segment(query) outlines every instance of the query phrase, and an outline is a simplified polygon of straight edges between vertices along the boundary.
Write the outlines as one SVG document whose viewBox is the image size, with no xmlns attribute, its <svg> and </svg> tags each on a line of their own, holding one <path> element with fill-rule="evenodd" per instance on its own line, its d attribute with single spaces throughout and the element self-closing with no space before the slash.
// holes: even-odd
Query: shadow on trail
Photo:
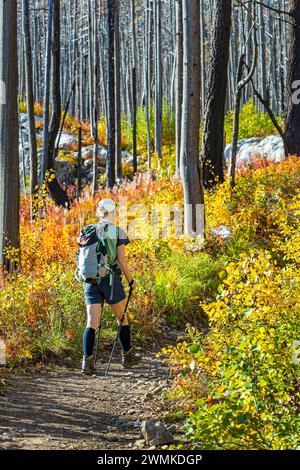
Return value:
<svg viewBox="0 0 300 470">
<path fill-rule="evenodd" d="M 0 449 L 57 449 L 62 448 L 101 449 L 127 449 L 140 437 L 140 428 L 136 423 L 142 420 L 146 411 L 151 412 L 153 405 L 149 402 L 144 405 L 143 398 L 151 386 L 156 386 L 159 380 L 167 379 L 167 371 L 153 353 L 140 364 L 130 369 L 122 369 L 115 357 L 108 376 L 104 377 L 106 366 L 106 355 L 97 363 L 99 370 L 98 376 L 88 377 L 81 374 L 79 363 L 74 369 L 53 366 L 51 371 L 24 375 L 12 374 L 4 396 L 0 396 Z"/>
<path fill-rule="evenodd" d="M 103 433 L 102 437 L 105 441 L 105 434 L 107 431 L 117 433 L 118 425 L 118 415 L 111 413 L 107 413 L 103 411 L 89 410 L 89 406 L 85 406 L 81 409 L 75 409 L 73 400 L 67 403 L 68 397 L 74 399 L 74 389 L 69 387 L 70 377 L 59 377 L 59 381 L 55 378 L 49 377 L 46 384 L 40 384 L 36 387 L 28 387 L 17 388 L 13 392 L 13 400 L 9 400 L 4 409 L 1 405 L 0 432 L 21 428 L 21 433 L 26 433 L 27 437 L 31 435 L 42 434 L 46 432 L 53 437 L 73 439 L 84 438 L 88 438 L 86 433 L 96 428 L 98 432 Z M 80 395 L 81 402 L 89 401 L 93 399 L 88 392 L 83 391 L 82 395 Z M 98 404 L 103 408 L 101 404 L 109 399 L 103 397 Z M 55 392 L 48 393 L 50 387 L 56 391 L 57 397 L 53 396 Z M 67 388 L 62 391 L 58 389 L 65 386 Z M 80 377 L 76 377 L 76 381 L 80 381 Z M 87 386 L 83 382 L 81 386 Z"/>
</svg>

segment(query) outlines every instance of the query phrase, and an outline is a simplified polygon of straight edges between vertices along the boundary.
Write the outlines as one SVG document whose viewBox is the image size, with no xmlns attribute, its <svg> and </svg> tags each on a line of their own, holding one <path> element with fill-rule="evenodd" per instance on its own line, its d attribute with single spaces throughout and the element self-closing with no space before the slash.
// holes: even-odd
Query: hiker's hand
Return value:
<svg viewBox="0 0 300 470">
<path fill-rule="evenodd" d="M 132 280 L 131 283 L 129 283 L 131 290 L 135 290 L 137 287 L 137 282 L 134 280 Z"/>
</svg>

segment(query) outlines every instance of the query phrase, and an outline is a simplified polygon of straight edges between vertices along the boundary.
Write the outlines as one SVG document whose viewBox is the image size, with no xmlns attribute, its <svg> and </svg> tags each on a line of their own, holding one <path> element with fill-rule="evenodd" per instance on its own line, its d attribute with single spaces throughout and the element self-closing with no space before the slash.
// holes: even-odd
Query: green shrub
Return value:
<svg viewBox="0 0 300 470">
<path fill-rule="evenodd" d="M 145 106 L 137 108 L 137 151 L 138 155 L 143 156 L 147 155 L 147 116 Z M 167 146 L 174 145 L 175 141 L 175 114 L 171 112 L 167 104 L 163 104 L 163 111 L 162 121 L 163 131 L 163 146 Z M 124 116 L 122 119 L 122 139 L 123 147 L 132 152 L 132 125 L 130 116 Z M 155 142 L 155 111 L 153 105 L 150 108 L 150 139 L 151 151 L 154 152 Z"/>
<path fill-rule="evenodd" d="M 277 132 L 268 114 L 264 112 L 259 112 L 256 108 L 252 99 L 242 107 L 240 114 L 239 129 L 239 139 L 249 138 L 254 137 L 266 137 Z M 231 143 L 232 139 L 233 127 L 233 111 L 229 111 L 226 116 L 225 121 L 225 125 L 226 143 Z"/>
<path fill-rule="evenodd" d="M 222 262 L 221 258 L 214 259 L 212 256 L 201 252 L 192 256 L 182 253 L 174 252 L 163 261 L 158 261 L 154 281 L 154 294 L 156 307 L 163 311 L 167 311 L 169 320 L 174 323 L 180 321 L 194 318 L 195 321 L 203 320 L 203 316 L 199 308 L 200 303 L 208 299 L 212 299 L 220 282 L 219 274 Z"/>
<path fill-rule="evenodd" d="M 180 375 L 183 371 L 186 377 L 184 382 L 179 382 L 179 392 L 190 395 L 192 385 L 196 390 L 190 398 L 189 407 L 197 408 L 188 417 L 185 428 L 191 447 L 206 449 L 295 449 L 300 445 L 299 434 L 300 429 L 299 406 L 300 402 L 299 383 L 300 362 L 299 355 L 299 318 L 300 278 L 299 265 L 288 265 L 283 268 L 278 266 L 269 253 L 263 250 L 255 250 L 240 256 L 238 261 L 229 263 L 226 268 L 226 274 L 218 296 L 214 302 L 202 306 L 208 315 L 210 328 L 205 338 L 199 334 L 190 334 L 187 341 L 163 351 L 167 356 L 171 366 Z M 203 377 L 209 378 L 210 389 L 205 396 L 200 396 L 195 384 L 203 382 Z M 295 260 L 295 250 L 291 253 L 288 247 L 289 257 Z"/>
</svg>

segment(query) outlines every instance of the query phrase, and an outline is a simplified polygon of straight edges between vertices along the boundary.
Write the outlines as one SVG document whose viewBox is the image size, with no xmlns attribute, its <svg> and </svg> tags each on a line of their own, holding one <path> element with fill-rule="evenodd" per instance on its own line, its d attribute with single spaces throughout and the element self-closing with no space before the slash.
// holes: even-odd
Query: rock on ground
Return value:
<svg viewBox="0 0 300 470">
<path fill-rule="evenodd" d="M 29 139 L 27 115 L 26 113 L 20 113 L 19 151 L 20 159 L 20 176 L 23 177 L 23 161 L 26 175 L 28 175 L 30 170 L 29 149 Z M 77 176 L 76 166 L 70 162 L 60 158 L 56 158 L 55 167 L 57 178 L 60 184 L 74 184 Z M 82 158 L 83 162 L 82 167 L 82 184 L 84 185 L 92 182 L 93 176 L 92 159 L 93 161 L 93 145 L 82 147 Z M 75 135 L 66 131 L 62 131 L 59 143 L 59 149 L 63 149 L 77 142 L 77 139 Z M 105 170 L 107 158 L 107 148 L 99 145 L 98 154 L 98 168 L 99 174 L 103 174 Z M 129 163 L 132 162 L 132 155 L 127 151 L 122 151 L 122 156 L 123 162 Z M 42 152 L 42 148 L 38 147 L 38 175 L 40 170 L 40 160 Z M 65 151 L 73 157 L 75 162 L 77 159 L 77 152 L 70 150 Z M 37 130 L 37 137 L 42 138 L 43 132 L 42 130 Z M 36 121 L 44 118 L 35 116 Z M 56 146 L 58 142 L 58 138 L 57 136 Z"/>
<path fill-rule="evenodd" d="M 254 158 L 259 156 L 265 158 L 269 161 L 273 161 L 278 162 L 284 159 L 284 147 L 283 142 L 280 136 L 276 135 L 271 135 L 263 139 L 259 137 L 254 137 L 252 138 L 239 140 L 238 142 L 237 165 L 242 164 L 248 164 L 252 162 Z M 225 161 L 227 166 L 230 166 L 230 161 L 232 150 L 232 144 L 228 144 L 225 149 L 224 154 Z"/>
<path fill-rule="evenodd" d="M 164 424 L 159 421 L 155 422 L 151 420 L 142 422 L 142 431 L 146 444 L 152 446 L 159 446 L 167 444 L 171 444 L 174 440 L 174 436 L 170 431 Z"/>
</svg>

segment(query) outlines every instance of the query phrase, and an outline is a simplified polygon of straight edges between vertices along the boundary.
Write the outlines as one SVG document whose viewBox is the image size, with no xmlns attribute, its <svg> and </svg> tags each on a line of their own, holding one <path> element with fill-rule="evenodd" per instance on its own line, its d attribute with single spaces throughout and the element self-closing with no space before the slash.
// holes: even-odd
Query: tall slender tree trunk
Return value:
<svg viewBox="0 0 300 470">
<path fill-rule="evenodd" d="M 48 5 L 48 19 L 46 48 L 45 71 L 44 112 L 43 143 L 43 148 L 41 166 L 41 183 L 44 181 L 47 171 L 55 168 L 54 156 L 55 154 L 55 144 L 59 129 L 61 116 L 61 100 L 60 77 L 60 0 L 49 0 Z M 47 187 L 52 197 L 58 205 L 69 207 L 70 202 L 66 192 L 61 187 L 56 177 L 47 181 Z M 50 98 L 51 100 L 52 113 L 50 119 Z"/>
<path fill-rule="evenodd" d="M 18 88 L 20 97 L 22 102 L 24 102 L 25 98 L 26 89 L 25 76 L 25 65 L 24 67 L 25 61 L 24 43 L 20 38 L 19 42 L 19 46 L 21 50 L 20 54 L 19 73 L 18 72 L 19 83 Z"/>
<path fill-rule="evenodd" d="M 266 59 L 266 49 L 265 42 L 266 44 L 265 26 L 265 22 L 263 12 L 264 7 L 260 4 L 257 5 L 258 9 L 259 32 L 259 36 L 260 66 L 260 86 L 261 94 L 264 98 L 266 95 L 267 88 L 266 67 L 267 64 Z M 259 103 L 260 108 L 262 109 L 261 103 Z"/>
<path fill-rule="evenodd" d="M 107 120 L 108 145 L 107 164 L 107 179 L 108 187 L 111 188 L 115 185 L 115 83 L 114 64 L 115 52 L 114 48 L 115 30 L 115 20 L 116 0 L 107 0 L 108 14 L 108 86 L 108 107 L 107 111 L 108 115 Z"/>
<path fill-rule="evenodd" d="M 78 51 L 77 46 L 77 23 L 76 18 L 77 4 L 77 0 L 73 0 L 71 6 L 70 4 L 70 9 L 72 13 L 72 41 L 73 45 L 72 52 L 72 77 L 70 85 L 71 88 L 74 81 L 77 73 L 77 55 Z M 76 110 L 77 92 L 77 88 L 75 87 L 72 95 L 71 110 L 71 115 L 75 117 Z"/>
<path fill-rule="evenodd" d="M 182 0 L 176 0 L 176 67 L 176 114 L 175 118 L 176 134 L 176 176 L 179 177 L 180 175 L 180 168 L 181 126 L 182 109 L 183 89 L 183 21 Z"/>
<path fill-rule="evenodd" d="M 46 41 L 45 62 L 45 67 L 44 76 L 45 80 L 44 89 L 44 112 L 43 135 L 43 144 L 41 164 L 40 180 L 40 184 L 43 184 L 46 174 L 48 167 L 49 134 L 50 108 L 50 86 L 51 58 L 51 53 L 52 31 L 53 4 L 53 0 L 48 0 L 48 12 L 47 35 Z"/>
<path fill-rule="evenodd" d="M 279 72 L 280 94 L 280 113 L 285 115 L 286 108 L 285 97 L 286 93 L 290 96 L 290 91 L 286 87 L 284 76 L 284 68 L 282 65 L 285 60 L 285 53 L 284 42 L 282 38 L 284 34 L 284 29 L 283 24 L 280 19 L 278 22 L 278 29 L 280 49 L 280 63 Z M 291 58 L 293 55 L 292 48 L 293 50 L 292 42 L 293 44 L 293 38 L 290 42 L 289 51 L 289 57 Z M 285 0 L 281 0 L 280 7 L 285 8 Z M 291 70 L 291 59 L 289 60 L 288 70 Z M 298 36 L 297 35 L 297 31 L 295 31 L 294 37 Z M 291 9 L 292 9 L 291 3 L 290 5 Z M 293 35 L 291 32 L 291 38 Z M 289 71 L 287 75 L 290 75 Z M 294 3 L 297 4 L 297 2 Z M 289 80 L 289 78 L 286 79 Z"/>
<path fill-rule="evenodd" d="M 223 157 L 224 151 L 224 124 L 225 104 L 227 84 L 227 72 L 229 56 L 229 48 L 231 21 L 231 12 L 232 4 L 231 0 L 216 0 L 215 5 L 214 15 L 213 36 L 211 42 L 210 68 L 208 82 L 206 110 L 203 134 L 202 155 L 204 166 L 204 171 L 205 181 L 208 186 L 213 186 L 217 181 L 222 182 L 224 179 Z"/>
<path fill-rule="evenodd" d="M 60 125 L 61 117 L 61 92 L 60 85 L 61 81 L 60 70 L 60 0 L 54 0 L 53 7 L 52 34 L 51 50 L 52 56 L 52 65 L 51 70 L 52 74 L 50 83 L 51 83 L 50 89 L 51 107 L 51 117 L 49 131 L 49 140 L 47 169 L 49 170 L 55 167 L 54 155 L 55 153 L 55 145 Z"/>
<path fill-rule="evenodd" d="M 145 105 L 147 128 L 147 150 L 148 170 L 151 171 L 151 164 L 152 166 L 151 157 L 151 120 L 150 115 L 151 111 L 150 106 L 151 108 L 151 43 L 150 45 L 151 27 L 152 23 L 151 18 L 152 18 L 151 11 L 151 4 L 150 0 L 145 0 L 145 71 L 144 69 L 145 77 Z"/>
<path fill-rule="evenodd" d="M 35 125 L 34 100 L 33 87 L 33 72 L 32 63 L 31 46 L 30 27 L 29 4 L 29 0 L 23 0 L 22 5 L 22 11 L 23 33 L 24 37 L 25 59 L 26 83 L 27 110 L 28 122 L 29 145 L 30 179 L 30 210 L 31 220 L 34 216 L 33 197 L 36 192 L 37 180 L 37 147 Z"/>
<path fill-rule="evenodd" d="M 155 4 L 155 46 L 156 44 L 155 51 L 155 150 L 158 156 L 159 160 L 162 158 L 162 107 L 163 103 L 162 92 L 162 44 L 161 17 L 161 0 L 154 0 Z"/>
<path fill-rule="evenodd" d="M 92 7 L 92 3 L 91 5 L 92 0 L 87 0 L 88 8 L 88 54 L 89 76 L 89 110 L 91 130 L 91 135 L 93 135 L 94 123 L 94 69 L 93 65 L 95 58 L 94 59 L 93 40 L 93 24 Z"/>
<path fill-rule="evenodd" d="M 132 116 L 133 138 L 133 169 L 134 175 L 137 171 L 137 88 L 136 77 L 137 73 L 136 66 L 136 37 L 135 14 L 135 0 L 131 0 L 131 16 L 132 38 L 132 100 L 133 104 L 132 111 Z"/>
<path fill-rule="evenodd" d="M 122 179 L 122 164 L 121 141 L 121 99 L 120 80 L 121 74 L 120 51 L 120 6 L 119 1 L 116 6 L 115 29 L 115 88 L 116 120 L 116 157 L 117 177 L 120 182 Z"/>
<path fill-rule="evenodd" d="M 33 20 L 33 49 L 34 53 L 32 55 L 34 63 L 33 71 L 34 93 L 35 100 L 40 103 L 41 94 L 40 93 L 40 80 L 38 80 L 38 76 L 40 79 L 39 68 L 40 49 L 39 36 L 40 32 L 39 27 L 39 19 L 38 14 L 36 11 L 36 0 L 34 0 L 33 7 L 34 7 Z"/>
<path fill-rule="evenodd" d="M 252 45 L 250 40 L 247 41 L 246 50 L 246 59 L 249 65 L 252 61 L 252 53 L 253 53 L 252 49 Z M 251 16 L 249 12 L 247 12 L 246 19 L 246 33 L 248 38 L 251 33 L 252 23 Z M 247 102 L 251 97 L 251 87 L 246 87 L 245 90 L 245 95 Z M 232 90 L 232 97 L 234 94 L 234 87 Z"/>
<path fill-rule="evenodd" d="M 229 171 L 231 188 L 234 188 L 235 184 L 235 177 L 237 154 L 238 145 L 239 127 L 239 122 L 240 106 L 242 97 L 242 93 L 244 88 L 252 79 L 254 73 L 257 65 L 258 49 L 256 33 L 256 23 L 255 25 L 256 17 L 255 4 L 253 4 L 252 12 L 253 11 L 252 17 L 253 25 L 253 40 L 254 48 L 251 67 L 247 64 L 245 64 L 245 52 L 241 54 L 238 67 L 236 83 L 236 94 L 235 99 L 233 124 L 232 147 L 232 151 L 230 169 Z M 243 78 L 244 69 L 246 69 L 246 76 Z"/>
<path fill-rule="evenodd" d="M 93 170 L 92 193 L 94 197 L 98 189 L 98 153 L 99 149 L 98 136 L 99 105 L 99 89 L 98 85 L 99 81 L 99 63 L 98 59 L 99 45 L 97 35 L 98 28 L 97 11 L 98 11 L 97 4 L 96 0 L 94 4 L 93 25 L 93 54 L 94 58 L 93 71 L 94 76 L 93 85 L 93 92 L 93 133 L 94 145 L 93 154 Z"/>
<path fill-rule="evenodd" d="M 91 133 L 94 141 L 93 154 L 93 171 L 92 190 L 92 194 L 95 196 L 98 177 L 97 152 L 98 154 L 98 132 L 97 125 L 96 108 L 95 83 L 96 79 L 95 74 L 95 65 L 96 61 L 95 52 L 95 43 L 94 39 L 95 31 L 95 17 L 92 10 L 92 0 L 87 0 L 88 12 L 88 57 L 89 79 L 89 110 Z"/>
<path fill-rule="evenodd" d="M 290 154 L 300 156 L 300 134 L 299 130 L 300 116 L 300 92 L 299 94 L 300 78 L 300 2 L 297 0 L 289 0 L 290 11 L 293 17 L 289 20 L 292 21 L 292 26 L 290 26 L 289 44 L 289 54 L 287 78 L 287 117 L 285 125 L 285 131 L 286 139 L 285 152 L 286 156 Z"/>
<path fill-rule="evenodd" d="M 200 0 L 200 21 L 201 43 L 201 47 L 200 45 L 201 53 L 201 121 L 204 117 L 205 107 L 205 100 L 206 78 L 206 68 L 205 45 L 205 19 L 204 0 Z"/>
<path fill-rule="evenodd" d="M 181 177 L 183 185 L 184 195 L 184 219 L 185 233 L 191 236 L 199 235 L 199 215 L 202 220 L 202 227 L 204 224 L 204 196 L 202 180 L 202 173 L 199 155 L 200 104 L 200 96 L 201 92 L 200 83 L 200 17 L 199 4 L 198 0 L 183 0 L 183 26 L 184 48 L 183 96 L 182 117 L 181 150 Z"/>
<path fill-rule="evenodd" d="M 51 44 L 52 65 L 51 69 L 50 89 L 51 111 L 51 119 L 50 119 L 47 150 L 47 170 L 55 169 L 55 152 L 56 141 L 60 127 L 61 115 L 61 86 L 60 63 L 60 0 L 54 0 L 53 5 Z M 70 202 L 66 192 L 62 189 L 56 177 L 47 181 L 47 187 L 52 197 L 58 205 L 69 207 Z"/>
<path fill-rule="evenodd" d="M 231 187 L 235 186 L 236 161 L 237 157 L 238 146 L 239 128 L 239 120 L 241 101 L 243 88 L 242 88 L 237 85 L 241 82 L 243 76 L 244 62 L 245 58 L 243 54 L 240 58 L 240 60 L 237 75 L 236 84 L 237 84 L 236 88 L 236 92 L 234 108 L 233 113 L 233 127 L 232 146 L 232 150 L 230 170 L 230 177 Z"/>
<path fill-rule="evenodd" d="M 7 254 L 6 249 L 11 246 L 17 250 L 20 246 L 19 221 L 19 199 L 20 195 L 19 182 L 19 170 L 18 137 L 19 133 L 18 118 L 18 105 L 17 101 L 18 93 L 18 73 L 17 50 L 17 0 L 0 0 L 0 85 L 1 89 L 0 116 L 0 264 L 4 266 L 8 271 L 12 271 L 17 268 L 19 263 L 11 260 Z"/>
<path fill-rule="evenodd" d="M 82 129 L 81 125 L 78 129 L 78 147 L 77 166 L 77 194 L 79 198 L 81 193 L 82 187 Z"/>
</svg>

